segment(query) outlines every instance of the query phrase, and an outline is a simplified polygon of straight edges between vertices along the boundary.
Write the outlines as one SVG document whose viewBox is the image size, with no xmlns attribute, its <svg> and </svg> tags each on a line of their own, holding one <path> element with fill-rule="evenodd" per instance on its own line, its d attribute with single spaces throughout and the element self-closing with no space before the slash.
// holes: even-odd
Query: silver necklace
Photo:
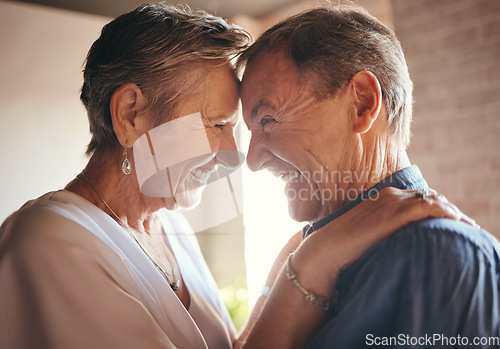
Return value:
<svg viewBox="0 0 500 349">
<path fill-rule="evenodd" d="M 180 285 L 180 280 L 176 278 L 175 273 L 175 268 L 173 264 L 168 257 L 168 254 L 165 254 L 168 260 L 172 267 L 172 275 L 175 281 L 171 281 L 167 273 L 150 255 L 138 240 L 135 235 L 132 231 L 133 228 L 121 220 L 118 216 L 110 207 L 107 203 L 102 197 L 97 190 L 84 171 L 80 172 L 84 178 L 91 188 L 111 213 L 121 226 L 125 228 L 125 229 L 137 244 L 150 260 L 154 265 L 156 269 L 160 272 L 167 281 L 170 286 L 174 292 L 177 291 Z M 77 177 L 80 181 L 79 176 Z"/>
</svg>

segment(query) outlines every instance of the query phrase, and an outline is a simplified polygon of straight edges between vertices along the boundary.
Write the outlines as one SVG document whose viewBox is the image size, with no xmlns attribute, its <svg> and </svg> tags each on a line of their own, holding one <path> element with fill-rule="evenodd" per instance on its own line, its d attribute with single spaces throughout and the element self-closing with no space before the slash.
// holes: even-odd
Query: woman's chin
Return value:
<svg viewBox="0 0 500 349">
<path fill-rule="evenodd" d="M 164 199 L 164 208 L 170 211 L 175 211 L 179 209 L 180 208 L 176 201 L 173 197 L 169 197 Z"/>
<path fill-rule="evenodd" d="M 205 186 L 194 189 L 186 190 L 176 193 L 175 198 L 176 203 L 179 208 L 187 210 L 195 208 L 201 201 L 202 197 L 202 193 Z"/>
</svg>

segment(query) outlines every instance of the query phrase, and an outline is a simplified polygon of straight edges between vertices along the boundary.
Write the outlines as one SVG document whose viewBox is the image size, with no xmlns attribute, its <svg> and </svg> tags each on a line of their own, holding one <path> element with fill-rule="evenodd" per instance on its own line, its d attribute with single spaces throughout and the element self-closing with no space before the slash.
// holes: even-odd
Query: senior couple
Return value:
<svg viewBox="0 0 500 349">
<path fill-rule="evenodd" d="M 500 246 L 497 241 L 435 192 L 430 190 L 417 167 L 411 165 L 404 148 L 409 144 L 412 107 L 412 86 L 400 44 L 392 32 L 371 16 L 358 9 L 314 9 L 285 20 L 264 33 L 253 45 L 247 47 L 248 34 L 216 17 L 187 11 L 162 4 L 144 5 L 110 22 L 92 46 L 86 60 L 81 98 L 88 112 L 92 138 L 88 147 L 89 164 L 67 187 L 28 202 L 4 222 L 0 230 L 0 347 L 5 348 L 341 348 L 358 348 L 403 336 L 421 337 L 439 334 L 449 339 L 500 336 L 499 301 Z M 267 279 L 267 292 L 260 297 L 244 329 L 237 335 L 188 224 L 175 210 L 197 204 L 208 175 L 217 167 L 230 167 L 221 150 L 237 150 L 232 133 L 237 122 L 240 97 L 244 121 L 252 135 L 246 163 L 254 171 L 266 169 L 284 180 L 291 218 L 310 223 L 286 243 Z M 135 146 L 141 140 L 151 145 L 156 137 L 168 139 L 169 134 L 153 131 L 178 120 L 193 120 L 200 126 L 211 151 L 210 166 L 184 167 L 163 174 L 171 195 L 147 196 L 140 185 Z M 173 154 L 186 151 L 187 134 L 161 150 Z M 238 54 L 237 68 L 245 70 L 240 84 L 230 59 Z M 349 181 L 331 173 L 353 173 Z M 410 347 L 409 343 L 389 343 L 393 347 Z M 481 347 L 499 347 L 496 342 Z M 344 194 L 357 192 L 356 198 Z"/>
</svg>

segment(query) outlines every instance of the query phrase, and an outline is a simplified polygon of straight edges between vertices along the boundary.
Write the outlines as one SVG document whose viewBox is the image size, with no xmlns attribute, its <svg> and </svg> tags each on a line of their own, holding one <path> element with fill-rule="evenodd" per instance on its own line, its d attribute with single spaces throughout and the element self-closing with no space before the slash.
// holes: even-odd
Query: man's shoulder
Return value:
<svg viewBox="0 0 500 349">
<path fill-rule="evenodd" d="M 432 218 L 412 223 L 404 227 L 394 234 L 386 241 L 387 245 L 395 244 L 398 245 L 405 245 L 415 251 L 429 255 L 429 249 L 435 251 L 436 257 L 459 256 L 463 259 L 476 258 L 483 258 L 490 262 L 500 263 L 500 244 L 498 240 L 487 231 L 470 225 L 461 221 L 442 218 Z"/>
<path fill-rule="evenodd" d="M 426 334 L 439 333 L 449 337 L 459 335 L 472 337 L 497 334 L 500 325 L 498 311 L 500 267 L 500 250 L 498 241 L 485 230 L 477 229 L 464 223 L 445 219 L 427 219 L 407 225 L 373 248 L 340 274 L 337 285 L 340 302 L 331 319 L 314 339 L 312 347 L 328 347 L 329 343 L 342 343 L 344 348 L 366 347 L 365 337 L 369 334 L 377 336 L 396 336 L 401 333 L 419 337 Z"/>
<path fill-rule="evenodd" d="M 404 227 L 366 253 L 343 273 L 346 278 L 351 280 L 361 278 L 368 275 L 386 274 L 390 272 L 394 278 L 415 273 L 424 273 L 431 268 L 434 273 L 443 275 L 454 272 L 460 272 L 465 268 L 478 268 L 482 265 L 497 271 L 500 276 L 500 244 L 497 239 L 485 230 L 476 228 L 465 223 L 448 219 L 436 219 L 432 218 L 412 223 Z"/>
</svg>

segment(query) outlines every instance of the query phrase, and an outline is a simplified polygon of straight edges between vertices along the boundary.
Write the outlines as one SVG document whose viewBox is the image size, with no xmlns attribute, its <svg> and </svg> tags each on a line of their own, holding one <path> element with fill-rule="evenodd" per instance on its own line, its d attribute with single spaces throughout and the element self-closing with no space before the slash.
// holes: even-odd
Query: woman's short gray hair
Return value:
<svg viewBox="0 0 500 349">
<path fill-rule="evenodd" d="M 268 52 L 273 49 L 284 48 L 286 54 L 293 60 L 305 82 L 311 85 L 319 99 L 333 95 L 351 79 L 359 71 L 366 70 L 374 73 L 380 83 L 388 115 L 388 127 L 404 147 L 409 144 L 411 134 L 410 129 L 412 116 L 413 88 L 401 45 L 394 33 L 375 18 L 360 8 L 338 6 L 338 7 L 313 9 L 286 19 L 268 30 L 239 57 L 237 67 L 242 67 L 263 51 Z"/>
<path fill-rule="evenodd" d="M 226 63 L 236 54 L 246 47 L 249 41 L 249 35 L 240 28 L 227 24 L 223 19 L 201 12 L 193 12 L 186 8 L 175 7 L 165 4 L 159 3 L 143 5 L 132 11 L 118 17 L 103 27 L 100 37 L 94 42 L 87 56 L 84 69 L 84 81 L 81 91 L 81 99 L 87 110 L 92 138 L 87 149 L 88 156 L 98 150 L 113 149 L 118 144 L 113 127 L 109 108 L 112 95 L 117 88 L 127 83 L 134 83 L 138 85 L 148 100 L 148 109 L 152 110 L 157 123 L 166 121 L 173 114 L 180 97 L 194 90 L 196 85 L 189 76 L 194 67 L 210 62 L 218 65 Z"/>
</svg>

